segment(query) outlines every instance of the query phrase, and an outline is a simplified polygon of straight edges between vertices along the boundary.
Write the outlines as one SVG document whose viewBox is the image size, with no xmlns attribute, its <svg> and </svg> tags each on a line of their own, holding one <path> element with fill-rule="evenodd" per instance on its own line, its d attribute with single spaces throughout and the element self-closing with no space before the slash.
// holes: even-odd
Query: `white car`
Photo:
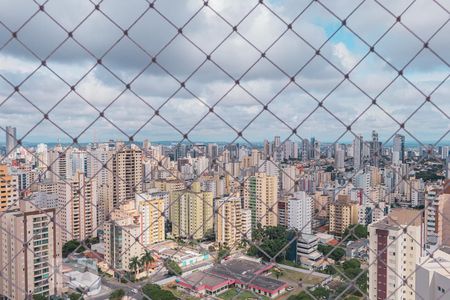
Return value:
<svg viewBox="0 0 450 300">
<path fill-rule="evenodd" d="M 134 288 L 130 290 L 132 291 L 131 292 L 135 294 L 138 294 L 138 290 Z"/>
</svg>

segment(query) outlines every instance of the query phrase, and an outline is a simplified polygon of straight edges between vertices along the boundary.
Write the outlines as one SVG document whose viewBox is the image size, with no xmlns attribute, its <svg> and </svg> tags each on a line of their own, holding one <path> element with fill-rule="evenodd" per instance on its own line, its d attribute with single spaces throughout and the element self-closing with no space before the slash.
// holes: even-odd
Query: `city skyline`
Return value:
<svg viewBox="0 0 450 300">
<path fill-rule="evenodd" d="M 103 140 L 77 141 L 77 143 L 73 143 L 73 141 L 64 140 L 50 141 L 46 140 L 33 142 L 22 141 L 22 145 L 32 146 L 36 146 L 41 143 L 53 145 L 59 144 L 67 146 L 72 144 L 77 145 L 86 145 L 94 143 L 107 143 L 111 141 L 121 141 L 127 143 L 133 143 L 142 144 L 145 140 L 150 141 L 153 143 L 165 145 L 200 143 L 216 143 L 222 145 L 240 143 L 238 144 L 249 145 L 263 146 L 264 141 L 277 136 L 276 134 L 272 136 L 266 136 L 263 140 L 255 141 L 236 137 L 237 142 L 235 141 L 230 141 L 210 140 L 212 141 L 204 140 L 200 140 L 194 141 L 188 140 L 184 137 L 180 140 L 151 140 L 148 138 L 141 140 L 133 140 L 133 141 L 117 139 L 112 138 Z M 442 140 L 435 142 L 423 140 L 418 141 L 415 139 L 404 135 L 405 140 L 404 144 L 407 146 L 417 147 L 422 146 L 428 146 L 436 144 L 436 146 L 445 146 L 450 144 L 450 141 Z M 313 136 L 301 138 L 297 135 L 290 135 L 286 138 L 280 137 L 282 142 L 289 140 L 300 143 L 302 143 L 303 138 L 308 140 L 317 138 Z M 340 140 L 333 142 L 320 140 L 320 137 L 317 137 L 323 145 L 342 144 L 347 144 L 352 143 L 352 140 Z M 382 145 L 389 146 L 393 146 L 395 136 L 400 133 L 395 133 L 394 135 L 390 136 L 388 142 L 383 142 L 381 138 Z M 14 136 L 15 140 L 17 137 L 14 131 L 14 135 L 8 134 L 5 129 L 6 139 L 7 141 L 9 136 Z M 0 141 L 0 145 L 7 145 L 8 141 L 4 142 Z M 15 127 L 7 126 L 4 128 L 10 128 L 15 131 Z M 355 138 L 351 132 L 353 139 Z M 371 135 L 374 134 L 372 130 Z"/>
</svg>

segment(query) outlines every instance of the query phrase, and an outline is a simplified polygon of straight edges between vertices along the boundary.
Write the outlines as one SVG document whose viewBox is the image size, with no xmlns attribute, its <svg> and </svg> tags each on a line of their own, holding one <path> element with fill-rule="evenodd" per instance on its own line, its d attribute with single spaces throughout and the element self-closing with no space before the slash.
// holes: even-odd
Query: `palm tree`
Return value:
<svg viewBox="0 0 450 300">
<path fill-rule="evenodd" d="M 138 257 L 135 256 L 131 258 L 129 265 L 130 270 L 134 271 L 135 275 L 136 278 L 137 272 L 137 271 L 141 265 L 141 263 Z"/>
<path fill-rule="evenodd" d="M 149 250 L 145 250 L 145 251 L 142 255 L 140 259 L 141 265 L 144 266 L 144 267 L 147 272 L 147 276 L 148 278 L 148 274 L 149 264 L 153 263 L 155 261 L 153 257 L 151 252 Z"/>
</svg>

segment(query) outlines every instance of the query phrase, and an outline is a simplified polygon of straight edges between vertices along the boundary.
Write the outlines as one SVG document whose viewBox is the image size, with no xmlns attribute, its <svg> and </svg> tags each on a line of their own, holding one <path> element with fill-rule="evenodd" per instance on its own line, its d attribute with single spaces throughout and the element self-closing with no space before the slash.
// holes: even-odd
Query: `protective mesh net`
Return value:
<svg viewBox="0 0 450 300">
<path fill-rule="evenodd" d="M 120 290 L 131 297 L 162 300 L 169 296 L 152 284 L 158 284 L 183 300 L 192 297 L 238 299 L 275 297 L 301 299 L 408 299 L 429 297 L 416 292 L 416 272 L 423 266 L 433 263 L 445 271 L 449 264 L 434 255 L 445 242 L 445 203 L 447 195 L 442 185 L 448 163 L 449 100 L 448 26 L 450 4 L 445 1 L 144 1 L 33 1 L 0 2 L 0 112 L 7 143 L 1 171 L 1 292 L 11 298 L 62 297 L 63 293 L 77 299 L 120 299 Z M 61 139 L 61 143 L 46 146 L 31 142 Z M 443 300 L 450 296 L 444 285 L 435 297 Z M 327 143 L 321 143 L 308 137 L 322 133 Z M 278 136 L 274 141 L 261 143 L 260 137 Z M 404 147 L 405 139 L 416 145 L 409 152 Z M 371 140 L 364 140 L 360 133 L 373 131 Z M 240 254 L 262 259 L 261 263 L 242 258 Z M 145 139 L 173 141 L 149 143 Z M 335 235 L 330 242 L 326 233 Z M 110 138 L 123 142 L 106 142 Z"/>
</svg>

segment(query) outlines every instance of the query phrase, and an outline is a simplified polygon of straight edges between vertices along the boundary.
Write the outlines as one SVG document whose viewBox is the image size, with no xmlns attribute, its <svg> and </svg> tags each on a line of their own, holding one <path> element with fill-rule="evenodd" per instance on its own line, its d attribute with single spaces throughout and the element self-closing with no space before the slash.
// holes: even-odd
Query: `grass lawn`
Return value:
<svg viewBox="0 0 450 300">
<path fill-rule="evenodd" d="M 299 280 L 302 279 L 304 284 L 310 284 L 314 285 L 319 283 L 323 281 L 323 279 L 322 278 L 307 274 L 290 270 L 284 269 L 281 268 L 282 272 L 282 274 L 278 279 L 282 281 L 285 281 L 298 283 Z M 276 279 L 275 273 L 270 276 Z"/>
<path fill-rule="evenodd" d="M 174 287 L 164 286 L 162 288 L 171 292 L 178 298 L 185 300 L 196 300 L 198 299 L 192 296 L 182 292 L 178 290 Z"/>
<path fill-rule="evenodd" d="M 254 299 L 258 299 L 269 300 L 269 298 L 264 296 L 256 295 L 248 291 L 243 290 L 238 294 L 237 289 L 233 288 L 219 295 L 218 297 L 225 300 L 241 300 Z M 235 296 L 238 295 L 237 297 Z"/>
</svg>

